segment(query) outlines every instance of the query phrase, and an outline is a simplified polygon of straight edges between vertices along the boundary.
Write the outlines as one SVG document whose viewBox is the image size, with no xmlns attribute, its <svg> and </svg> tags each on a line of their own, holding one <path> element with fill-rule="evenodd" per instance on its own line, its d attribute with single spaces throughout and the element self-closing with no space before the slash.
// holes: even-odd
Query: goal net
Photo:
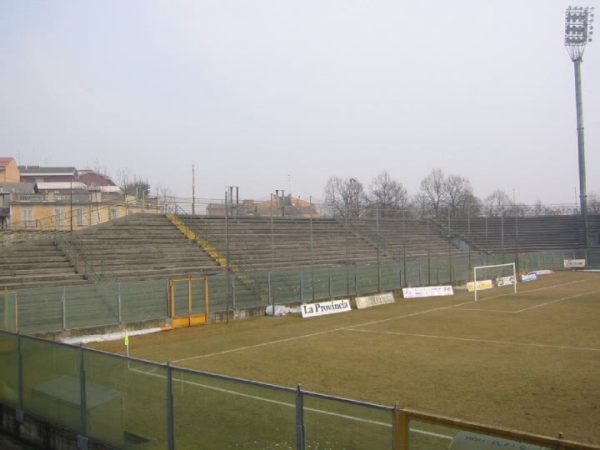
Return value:
<svg viewBox="0 0 600 450">
<path fill-rule="evenodd" d="M 475 301 L 477 301 L 477 295 L 478 291 L 495 287 L 511 286 L 512 284 L 515 294 L 517 291 L 517 279 L 515 263 L 509 263 L 494 265 L 480 266 L 474 267 L 473 282 L 467 284 L 468 289 L 474 291 Z"/>
</svg>

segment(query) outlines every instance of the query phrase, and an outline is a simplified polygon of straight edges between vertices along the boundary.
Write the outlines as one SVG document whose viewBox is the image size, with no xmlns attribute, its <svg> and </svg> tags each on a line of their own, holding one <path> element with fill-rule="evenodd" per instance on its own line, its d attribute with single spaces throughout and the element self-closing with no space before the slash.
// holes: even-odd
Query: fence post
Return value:
<svg viewBox="0 0 600 450">
<path fill-rule="evenodd" d="M 303 400 L 303 394 L 302 389 L 300 384 L 298 384 L 296 394 L 296 450 L 305 450 L 305 426 L 303 416 L 303 411 L 304 407 Z"/>
<path fill-rule="evenodd" d="M 166 368 L 166 403 L 167 425 L 167 446 L 168 450 L 175 450 L 174 422 L 174 418 L 172 388 L 172 368 L 169 360 Z"/>
<path fill-rule="evenodd" d="M 236 276 L 238 276 L 234 273 L 232 277 L 231 285 L 232 289 L 232 302 L 233 308 L 235 311 L 236 307 Z"/>
<path fill-rule="evenodd" d="M 62 300 L 62 327 L 63 331 L 67 329 L 66 326 L 66 287 L 63 287 Z"/>
<path fill-rule="evenodd" d="M 18 333 L 17 338 L 17 365 L 18 387 L 17 385 L 18 393 L 18 410 L 22 412 L 23 410 L 23 362 L 21 346 L 21 335 L 22 334 Z"/>
<path fill-rule="evenodd" d="M 117 282 L 117 292 L 118 312 L 118 323 L 121 324 L 122 322 L 122 312 L 121 293 L 121 283 L 119 282 Z"/>
<path fill-rule="evenodd" d="M 304 300 L 304 293 L 303 272 L 301 268 L 300 271 L 299 277 L 300 285 L 300 302 L 303 302 Z"/>
<path fill-rule="evenodd" d="M 87 432 L 86 430 L 87 420 L 87 410 L 86 387 L 86 380 L 84 362 L 84 352 L 83 345 L 84 344 L 80 343 L 79 352 L 79 357 L 80 399 L 80 437 L 78 437 L 78 441 L 82 440 L 86 440 L 86 436 Z"/>
<path fill-rule="evenodd" d="M 392 446 L 393 450 L 409 450 L 409 427 L 408 418 L 404 410 L 400 409 L 398 402 L 396 402 L 392 413 Z"/>
<path fill-rule="evenodd" d="M 273 304 L 272 298 L 271 281 L 271 272 L 268 272 L 268 292 L 269 304 Z M 274 308 L 273 311 L 274 313 Z"/>
<path fill-rule="evenodd" d="M 402 268 L 399 263 L 399 271 L 398 269 L 399 277 L 399 288 L 401 288 L 403 287 L 402 280 L 403 279 L 402 274 Z"/>
</svg>

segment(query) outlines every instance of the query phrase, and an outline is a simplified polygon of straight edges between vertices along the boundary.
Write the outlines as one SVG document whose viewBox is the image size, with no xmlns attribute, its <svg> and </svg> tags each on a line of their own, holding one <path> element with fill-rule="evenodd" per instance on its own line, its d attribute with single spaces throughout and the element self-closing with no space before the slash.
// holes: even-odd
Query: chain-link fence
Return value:
<svg viewBox="0 0 600 450">
<path fill-rule="evenodd" d="M 12 333 L 0 331 L 0 402 L 13 410 L 18 422 L 25 423 L 29 414 L 77 437 L 78 448 L 88 448 L 91 443 L 108 445 L 112 448 L 194 449 L 199 448 L 292 449 L 344 449 L 356 448 L 414 450 L 460 448 L 467 442 L 496 442 L 492 446 L 531 449 L 598 449 L 598 447 L 444 418 L 427 414 L 305 391 L 299 385 L 296 389 L 239 379 L 176 367 Z"/>
<path fill-rule="evenodd" d="M 295 270 L 207 276 L 209 288 L 209 312 L 214 313 L 278 304 L 288 304 L 396 290 L 407 287 L 447 284 L 457 285 L 472 280 L 472 267 L 515 262 L 519 272 L 543 269 L 562 269 L 564 260 L 585 259 L 589 268 L 600 267 L 600 249 L 582 250 L 558 250 L 529 253 L 490 255 L 471 253 L 459 258 L 450 256 L 446 259 L 404 260 L 368 265 L 353 265 L 323 268 L 306 268 Z M 0 328 L 27 334 L 74 329 L 166 318 L 169 316 L 169 280 L 121 282 L 48 288 L 26 289 L 15 291 L 0 291 Z"/>
</svg>

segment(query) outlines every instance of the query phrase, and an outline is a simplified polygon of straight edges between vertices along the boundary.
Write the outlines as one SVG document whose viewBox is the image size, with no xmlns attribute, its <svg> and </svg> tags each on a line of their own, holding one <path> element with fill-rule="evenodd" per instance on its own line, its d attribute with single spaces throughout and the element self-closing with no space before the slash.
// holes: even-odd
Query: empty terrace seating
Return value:
<svg viewBox="0 0 600 450">
<path fill-rule="evenodd" d="M 223 254 L 229 253 L 230 261 L 246 270 L 278 270 L 302 267 L 332 266 L 351 264 L 375 264 L 379 256 L 381 262 L 392 260 L 392 255 L 384 252 L 378 252 L 377 246 L 367 240 L 358 232 L 347 229 L 334 219 L 315 219 L 284 217 L 267 218 L 249 217 L 231 217 L 227 218 L 212 216 L 180 216 L 181 220 L 198 235 L 205 239 Z"/>
<path fill-rule="evenodd" d="M 457 235 L 477 248 L 490 253 L 570 249 L 575 249 L 585 247 L 584 228 L 581 216 L 527 216 L 525 217 L 498 217 L 454 218 L 450 220 L 450 233 Z M 447 220 L 439 222 L 440 226 L 447 229 Z"/>
<path fill-rule="evenodd" d="M 76 273 L 75 269 L 63 253 L 58 249 L 50 235 L 47 235 L 48 239 L 44 238 L 12 243 L 0 249 L 0 290 L 6 289 L 13 290 L 30 288 L 62 286 L 87 283 L 82 274 Z"/>
<path fill-rule="evenodd" d="M 145 213 L 131 215 L 92 227 L 77 232 L 77 237 L 91 253 L 93 263 L 98 270 L 102 270 L 101 264 L 109 268 L 119 281 L 132 281 L 167 278 L 172 277 L 205 276 L 223 272 L 222 268 L 196 243 L 186 238 L 164 215 Z"/>
<path fill-rule="evenodd" d="M 447 258 L 450 253 L 453 257 L 464 254 L 461 250 L 447 240 L 443 231 L 437 226 L 426 219 L 378 218 L 352 219 L 351 227 L 358 231 L 368 238 L 378 243 L 392 253 L 399 260 L 405 253 L 407 258 L 420 259 L 428 258 L 441 259 Z"/>
</svg>

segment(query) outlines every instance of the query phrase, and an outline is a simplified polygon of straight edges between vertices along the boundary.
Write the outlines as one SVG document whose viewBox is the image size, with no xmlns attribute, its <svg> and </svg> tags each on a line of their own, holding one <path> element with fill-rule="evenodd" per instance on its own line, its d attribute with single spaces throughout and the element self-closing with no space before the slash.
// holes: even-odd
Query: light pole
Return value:
<svg viewBox="0 0 600 450">
<path fill-rule="evenodd" d="M 195 166 L 196 165 L 192 164 L 192 215 L 195 215 Z"/>
<path fill-rule="evenodd" d="M 577 123 L 578 151 L 580 188 L 580 197 L 581 213 L 584 220 L 586 245 L 588 245 L 587 199 L 585 161 L 583 116 L 581 82 L 581 67 L 582 59 L 586 44 L 592 40 L 593 28 L 592 24 L 594 16 L 593 11 L 594 7 L 568 7 L 565 14 L 565 46 L 570 57 L 574 64 L 575 76 L 576 103 Z"/>
</svg>

